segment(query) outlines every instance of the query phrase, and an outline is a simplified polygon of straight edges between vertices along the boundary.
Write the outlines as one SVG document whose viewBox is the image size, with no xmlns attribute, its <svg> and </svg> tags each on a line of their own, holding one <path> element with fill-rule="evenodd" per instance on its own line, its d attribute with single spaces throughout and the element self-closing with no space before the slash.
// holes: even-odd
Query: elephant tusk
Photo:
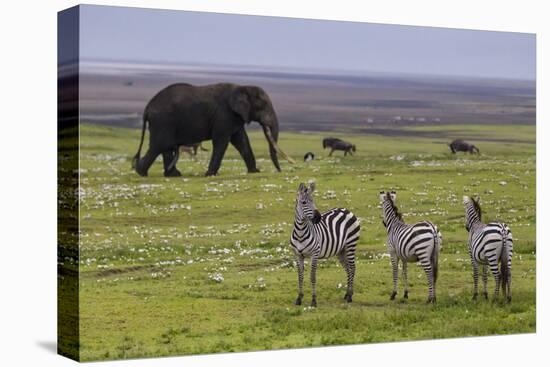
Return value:
<svg viewBox="0 0 550 367">
<path fill-rule="evenodd" d="M 269 128 L 266 128 L 265 131 L 266 135 L 268 139 L 271 144 L 280 155 L 290 163 L 295 165 L 295 161 L 290 157 L 283 151 L 282 151 L 274 140 L 274 139 Z"/>
</svg>

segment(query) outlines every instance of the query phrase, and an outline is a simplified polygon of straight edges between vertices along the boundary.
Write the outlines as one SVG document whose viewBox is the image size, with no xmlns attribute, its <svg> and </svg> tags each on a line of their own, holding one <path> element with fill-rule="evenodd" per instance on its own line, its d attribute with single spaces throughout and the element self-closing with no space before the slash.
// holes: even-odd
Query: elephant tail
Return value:
<svg viewBox="0 0 550 367">
<path fill-rule="evenodd" d="M 141 150 L 143 145 L 144 137 L 146 128 L 147 118 L 147 112 L 145 111 L 143 115 L 143 121 L 141 139 L 139 147 L 137 152 L 135 156 L 133 157 L 132 162 L 132 169 L 136 169 L 138 163 L 140 159 Z"/>
</svg>

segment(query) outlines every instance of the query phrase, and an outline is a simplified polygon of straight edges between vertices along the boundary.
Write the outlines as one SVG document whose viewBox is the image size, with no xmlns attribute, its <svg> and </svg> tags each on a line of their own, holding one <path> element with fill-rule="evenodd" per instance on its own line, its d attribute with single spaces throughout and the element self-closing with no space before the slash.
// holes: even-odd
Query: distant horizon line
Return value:
<svg viewBox="0 0 550 367">
<path fill-rule="evenodd" d="M 316 74 L 335 75 L 329 73 L 336 73 L 336 75 L 362 76 L 368 76 L 379 75 L 379 76 L 424 77 L 436 79 L 471 79 L 512 81 L 521 82 L 536 82 L 536 74 L 534 79 L 528 78 L 504 77 L 456 74 L 427 73 L 401 72 L 372 70 L 358 69 L 337 69 L 307 68 L 295 66 L 262 65 L 252 64 L 219 63 L 190 61 L 175 61 L 153 60 L 134 60 L 95 58 L 79 58 L 78 63 L 94 63 L 140 65 L 162 65 L 175 67 L 190 66 L 206 66 L 219 68 L 236 69 L 250 68 L 258 70 L 268 70 L 273 71 L 281 68 L 287 72 L 293 71 L 298 74 Z M 76 62 L 76 59 L 71 61 L 57 65 L 60 67 Z"/>
</svg>

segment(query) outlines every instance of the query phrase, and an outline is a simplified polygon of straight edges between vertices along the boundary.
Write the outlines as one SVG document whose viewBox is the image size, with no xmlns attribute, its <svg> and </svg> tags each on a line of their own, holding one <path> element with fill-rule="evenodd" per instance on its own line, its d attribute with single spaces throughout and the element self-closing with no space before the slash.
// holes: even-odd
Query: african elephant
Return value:
<svg viewBox="0 0 550 367">
<path fill-rule="evenodd" d="M 144 111 L 142 133 L 139 147 L 131 166 L 142 176 L 147 176 L 148 170 L 158 155 L 162 153 L 165 177 L 182 176 L 175 166 L 179 155 L 178 146 L 189 145 L 212 139 L 213 149 L 206 176 L 216 175 L 228 145 L 230 143 L 236 148 L 245 162 L 249 173 L 258 172 L 254 155 L 244 126 L 252 121 L 258 122 L 262 127 L 269 145 L 271 159 L 277 170 L 280 171 L 277 153 L 290 162 L 295 163 L 277 145 L 279 131 L 278 120 L 269 96 L 262 88 L 255 86 L 243 86 L 226 83 L 221 83 L 203 86 L 195 86 L 184 82 L 168 86 L 156 94 L 147 105 Z M 143 158 L 140 157 L 147 121 L 149 125 L 149 148 Z"/>
<path fill-rule="evenodd" d="M 459 151 L 465 152 L 469 152 L 470 154 L 475 153 L 479 154 L 479 150 L 475 145 L 467 143 L 464 140 L 458 139 L 452 141 L 449 145 L 450 148 L 453 154 Z"/>
<path fill-rule="evenodd" d="M 331 150 L 329 154 L 329 156 L 331 156 L 334 150 L 341 150 L 345 152 L 344 155 L 345 157 L 348 153 L 353 156 L 352 151 L 355 153 L 356 149 L 355 145 L 337 138 L 326 138 L 324 139 L 323 140 L 323 149 L 327 148 L 327 147 L 331 148 Z"/>
</svg>

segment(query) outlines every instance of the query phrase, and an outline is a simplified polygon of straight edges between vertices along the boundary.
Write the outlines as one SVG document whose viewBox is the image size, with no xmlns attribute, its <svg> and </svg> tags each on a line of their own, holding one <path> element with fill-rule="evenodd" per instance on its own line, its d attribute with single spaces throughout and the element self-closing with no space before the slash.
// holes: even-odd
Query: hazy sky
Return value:
<svg viewBox="0 0 550 367">
<path fill-rule="evenodd" d="M 477 31 L 439 28 L 386 25 L 351 22 L 327 21 L 236 15 L 86 5 L 81 7 L 81 59 L 99 59 L 185 63 L 245 64 L 251 65 L 360 71 L 415 73 L 462 76 L 500 77 L 526 79 L 535 79 L 535 34 Z"/>
</svg>

